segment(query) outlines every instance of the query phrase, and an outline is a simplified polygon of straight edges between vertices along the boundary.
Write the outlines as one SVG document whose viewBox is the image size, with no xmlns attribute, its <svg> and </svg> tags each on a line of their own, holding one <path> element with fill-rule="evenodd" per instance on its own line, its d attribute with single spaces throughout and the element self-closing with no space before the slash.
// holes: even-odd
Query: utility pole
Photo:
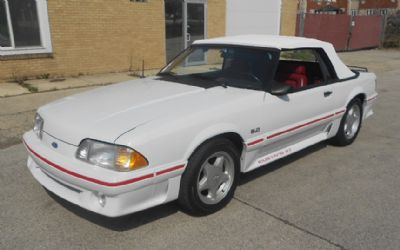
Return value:
<svg viewBox="0 0 400 250">
<path fill-rule="evenodd" d="M 347 0 L 347 14 L 350 15 L 352 14 L 352 0 Z"/>
<path fill-rule="evenodd" d="M 307 0 L 299 0 L 299 34 L 297 34 L 301 37 L 304 37 L 304 33 L 305 21 L 307 9 Z"/>
</svg>

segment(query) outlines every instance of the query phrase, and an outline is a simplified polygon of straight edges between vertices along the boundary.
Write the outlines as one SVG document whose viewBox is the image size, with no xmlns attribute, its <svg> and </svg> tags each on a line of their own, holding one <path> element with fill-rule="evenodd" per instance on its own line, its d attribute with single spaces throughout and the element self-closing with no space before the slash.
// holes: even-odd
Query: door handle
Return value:
<svg viewBox="0 0 400 250">
<path fill-rule="evenodd" d="M 324 93 L 324 97 L 326 97 L 330 96 L 333 92 L 331 91 L 327 91 L 325 92 Z"/>
</svg>

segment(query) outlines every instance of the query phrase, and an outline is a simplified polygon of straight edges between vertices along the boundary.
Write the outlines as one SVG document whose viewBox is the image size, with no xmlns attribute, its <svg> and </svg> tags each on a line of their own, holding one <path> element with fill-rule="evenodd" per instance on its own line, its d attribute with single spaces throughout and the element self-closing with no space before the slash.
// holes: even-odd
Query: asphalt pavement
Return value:
<svg viewBox="0 0 400 250">
<path fill-rule="evenodd" d="M 383 249 L 400 249 L 400 116 L 400 66 L 400 51 L 362 51 L 340 55 L 349 64 L 367 65 L 378 73 L 378 89 L 379 95 L 375 108 L 375 114 L 364 123 L 358 138 L 351 146 L 340 148 L 321 143 L 260 169 L 244 175 L 231 203 L 221 211 L 207 217 L 195 217 L 185 214 L 175 202 L 116 219 L 109 219 L 84 210 L 49 193 L 36 182 L 26 168 L 27 153 L 17 139 L 23 129 L 28 128 L 35 107 L 52 99 L 72 93 L 62 91 L 17 99 L 0 100 L 3 109 L 0 113 L 0 125 L 14 132 L 13 143 L 4 143 L 0 153 L 0 249 L 166 249 Z M 31 110 L 27 109 L 26 98 L 30 99 Z M 7 134 L 0 126 L 0 133 Z M 9 119 L 16 121 L 7 123 Z"/>
</svg>

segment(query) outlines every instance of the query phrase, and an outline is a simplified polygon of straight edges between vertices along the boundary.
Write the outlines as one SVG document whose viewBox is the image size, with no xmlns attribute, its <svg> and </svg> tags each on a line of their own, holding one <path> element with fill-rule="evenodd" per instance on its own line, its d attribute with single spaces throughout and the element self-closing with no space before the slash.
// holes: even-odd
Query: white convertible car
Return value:
<svg viewBox="0 0 400 250">
<path fill-rule="evenodd" d="M 38 109 L 33 130 L 24 134 L 23 141 L 29 153 L 27 166 L 36 180 L 47 189 L 59 196 L 88 210 L 110 217 L 121 216 L 178 199 L 183 208 L 190 212 L 198 214 L 208 214 L 223 208 L 232 198 L 241 173 L 250 171 L 324 140 L 342 146 L 351 144 L 356 138 L 364 119 L 373 114 L 372 106 L 376 97 L 376 76 L 366 70 L 351 70 L 340 60 L 331 44 L 313 39 L 273 36 L 251 35 L 247 36 L 226 37 L 197 41 L 173 60 L 154 77 L 129 81 L 96 89 L 61 99 Z"/>
</svg>

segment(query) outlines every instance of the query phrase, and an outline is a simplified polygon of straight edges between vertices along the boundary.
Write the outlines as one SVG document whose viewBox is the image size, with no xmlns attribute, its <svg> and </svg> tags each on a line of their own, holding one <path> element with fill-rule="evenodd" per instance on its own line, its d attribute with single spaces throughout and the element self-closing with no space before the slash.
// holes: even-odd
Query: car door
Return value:
<svg viewBox="0 0 400 250">
<path fill-rule="evenodd" d="M 258 157 L 276 152 L 281 154 L 280 150 L 285 149 L 284 154 L 289 153 L 292 145 L 304 143 L 313 144 L 325 138 L 330 125 L 334 118 L 335 103 L 332 86 L 330 83 L 330 77 L 326 72 L 326 65 L 316 49 L 304 49 L 300 50 L 290 50 L 281 52 L 280 60 L 276 74 L 274 84 L 286 84 L 291 86 L 292 90 L 288 94 L 279 96 L 267 93 L 263 103 L 265 114 L 261 130 L 265 132 L 263 147 L 257 153 Z"/>
</svg>

